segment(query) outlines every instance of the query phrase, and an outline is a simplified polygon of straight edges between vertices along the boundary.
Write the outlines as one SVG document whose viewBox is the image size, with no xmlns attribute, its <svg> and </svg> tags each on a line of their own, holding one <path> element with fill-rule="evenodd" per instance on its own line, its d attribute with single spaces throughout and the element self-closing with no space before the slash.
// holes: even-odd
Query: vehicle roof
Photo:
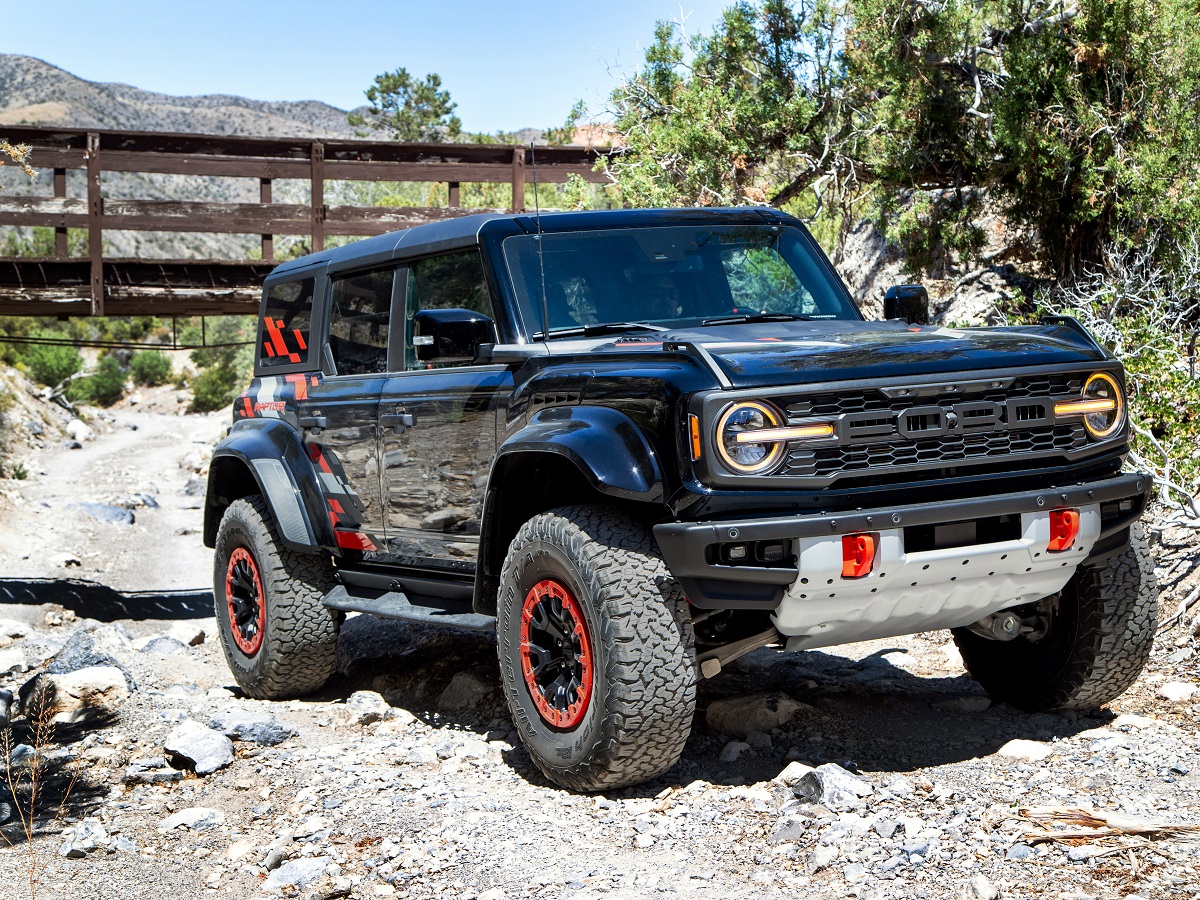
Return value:
<svg viewBox="0 0 1200 900">
<path fill-rule="evenodd" d="M 528 213 L 512 214 L 486 213 L 460 216 L 360 240 L 282 263 L 270 275 L 271 280 L 324 262 L 334 269 L 438 252 L 477 245 L 482 231 L 497 227 L 511 230 L 513 226 L 527 233 L 535 233 L 538 229 L 537 216 Z M 730 208 L 626 209 L 583 211 L 555 211 L 540 215 L 540 231 L 553 232 L 607 228 L 713 224 L 759 224 L 795 222 L 793 218 L 770 207 Z"/>
</svg>

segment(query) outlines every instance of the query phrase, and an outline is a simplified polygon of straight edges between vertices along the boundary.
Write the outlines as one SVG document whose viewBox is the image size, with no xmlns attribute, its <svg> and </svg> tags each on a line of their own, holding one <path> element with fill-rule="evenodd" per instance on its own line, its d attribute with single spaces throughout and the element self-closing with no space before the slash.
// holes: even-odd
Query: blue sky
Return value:
<svg viewBox="0 0 1200 900">
<path fill-rule="evenodd" d="M 708 32 L 730 0 L 594 0 L 586 2 L 447 0 L 243 2 L 220 0 L 117 2 L 61 2 L 9 4 L 2 17 L 0 51 L 34 56 L 91 81 L 119 82 L 170 94 L 230 93 L 262 100 L 320 100 L 345 109 L 364 103 L 363 93 L 378 73 L 404 67 L 418 76 L 437 71 L 459 107 L 457 112 L 468 130 L 488 131 L 560 125 L 575 99 L 582 99 L 599 112 L 614 83 L 613 67 L 629 70 L 639 64 L 656 20 L 685 17 L 689 30 Z"/>
</svg>

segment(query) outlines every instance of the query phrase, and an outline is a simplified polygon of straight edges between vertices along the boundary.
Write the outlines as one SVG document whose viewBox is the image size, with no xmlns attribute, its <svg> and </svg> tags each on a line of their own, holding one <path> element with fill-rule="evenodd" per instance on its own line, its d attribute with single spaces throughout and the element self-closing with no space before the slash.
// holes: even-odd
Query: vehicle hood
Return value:
<svg viewBox="0 0 1200 900">
<path fill-rule="evenodd" d="M 688 343 L 703 346 L 735 387 L 770 386 L 949 372 L 982 371 L 1023 366 L 1066 365 L 1101 361 L 1111 358 L 1082 333 L 1068 326 L 1031 326 L 959 329 L 931 326 L 917 327 L 898 322 L 865 322 L 833 321 L 741 324 L 626 336 L 594 347 L 594 351 L 628 351 L 643 347 L 661 352 L 663 344 Z"/>
</svg>

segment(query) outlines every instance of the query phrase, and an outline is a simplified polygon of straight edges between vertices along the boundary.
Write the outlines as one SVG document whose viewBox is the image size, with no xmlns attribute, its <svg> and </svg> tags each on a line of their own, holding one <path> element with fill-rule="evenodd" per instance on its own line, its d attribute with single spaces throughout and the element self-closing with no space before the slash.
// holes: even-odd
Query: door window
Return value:
<svg viewBox="0 0 1200 900">
<path fill-rule="evenodd" d="M 430 364 L 417 361 L 413 345 L 414 319 L 418 311 L 459 308 L 475 311 L 494 319 L 481 257 L 477 249 L 418 260 L 410 265 L 406 309 L 405 336 L 405 366 L 408 370 L 429 368 Z"/>
<path fill-rule="evenodd" d="M 388 327 L 395 270 L 387 269 L 332 278 L 332 287 L 328 341 L 338 375 L 359 375 L 387 372 Z"/>
</svg>

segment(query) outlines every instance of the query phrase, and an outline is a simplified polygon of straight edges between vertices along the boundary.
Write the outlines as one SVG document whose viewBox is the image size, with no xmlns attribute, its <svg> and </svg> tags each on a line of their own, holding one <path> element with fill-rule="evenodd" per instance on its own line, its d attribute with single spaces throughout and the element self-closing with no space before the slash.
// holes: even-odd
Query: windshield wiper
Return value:
<svg viewBox="0 0 1200 900">
<path fill-rule="evenodd" d="M 757 313 L 741 314 L 709 318 L 702 321 L 701 326 L 750 323 L 796 321 L 814 321 L 811 317 L 778 312 L 763 312 Z"/>
<path fill-rule="evenodd" d="M 669 330 L 667 328 L 647 323 L 627 322 L 615 322 L 552 330 L 550 334 L 551 338 L 578 336 L 590 337 L 635 330 L 660 332 Z M 542 334 L 538 332 L 534 337 L 540 339 Z"/>
</svg>

